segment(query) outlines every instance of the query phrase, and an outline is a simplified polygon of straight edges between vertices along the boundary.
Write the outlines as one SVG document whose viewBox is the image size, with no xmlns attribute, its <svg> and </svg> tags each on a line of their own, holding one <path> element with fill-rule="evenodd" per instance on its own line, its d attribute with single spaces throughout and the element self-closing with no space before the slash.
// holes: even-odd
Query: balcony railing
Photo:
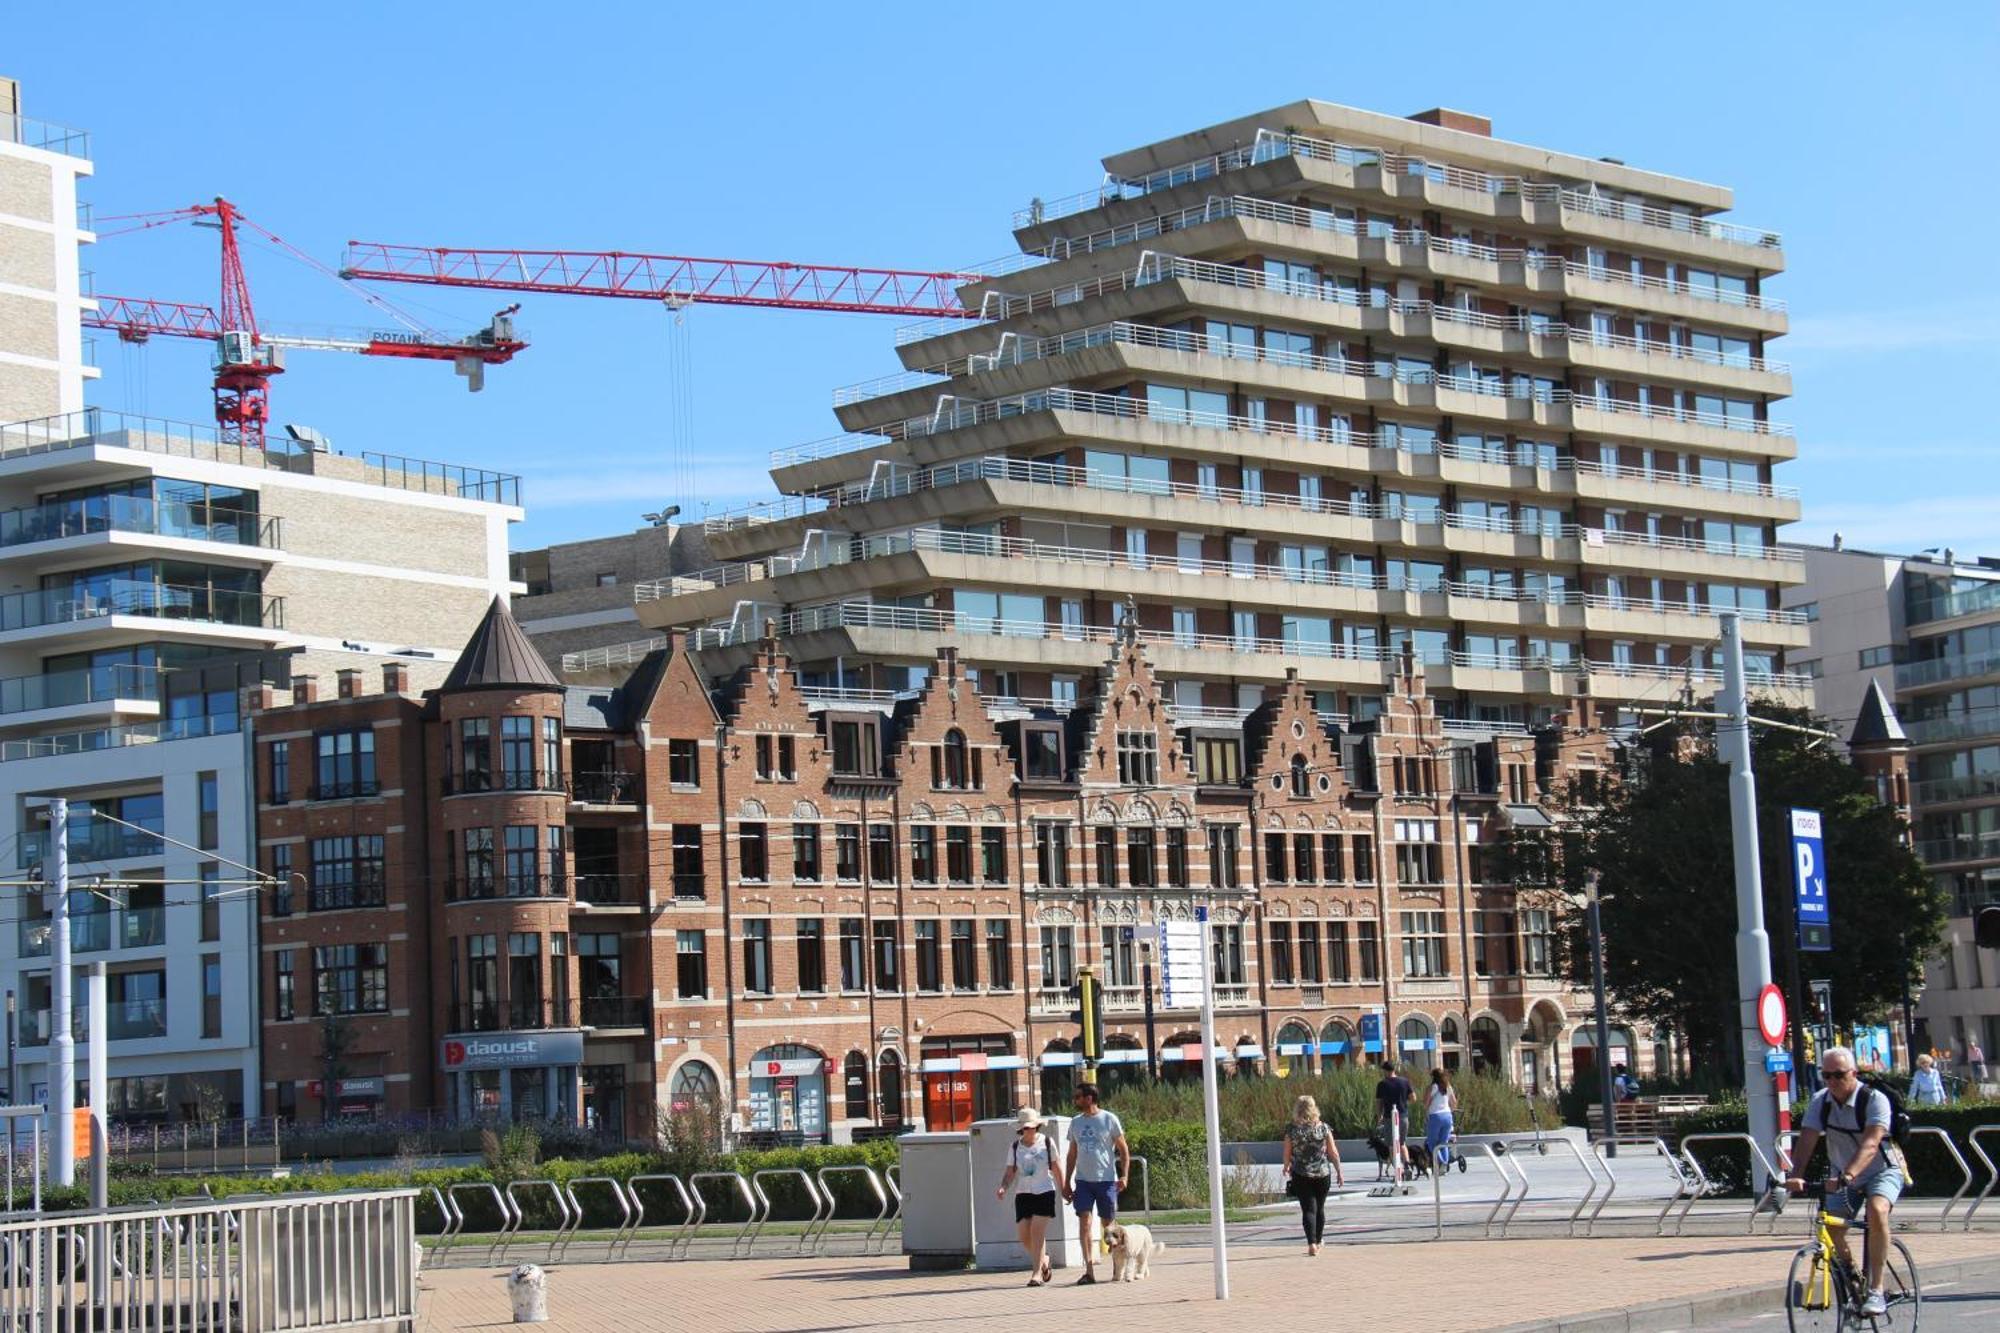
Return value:
<svg viewBox="0 0 2000 1333">
<path fill-rule="evenodd" d="M 607 996 L 584 996 L 581 1001 L 581 1026 L 595 1028 L 646 1028 L 650 1022 L 650 1001 L 647 997 L 611 995 Z"/>
<path fill-rule="evenodd" d="M 1013 216 L 1015 228 L 1034 226 L 1111 203 L 1218 177 L 1230 171 L 1286 157 L 1323 161 L 1351 168 L 1379 167 L 1388 175 L 1420 178 L 1477 194 L 1557 202 L 1564 209 L 1668 231 L 1763 248 L 1777 249 L 1783 243 L 1778 233 L 1646 204 L 1638 200 L 1615 199 L 1559 182 L 1535 181 L 1397 153 L 1379 146 L 1364 146 L 1259 128 L 1253 143 L 1135 177 L 1108 176 L 1098 187 L 1051 201 L 1038 200 Z"/>
<path fill-rule="evenodd" d="M 574 898 L 577 903 L 605 907 L 646 905 L 648 898 L 646 876 L 616 872 L 593 872 L 580 869 L 574 878 Z"/>
<path fill-rule="evenodd" d="M 1936 717 L 1921 717 L 1906 719 L 1903 724 L 1905 732 L 1911 742 L 1918 745 L 2000 736 L 2000 707 L 1972 708 L 1958 714 Z"/>
<path fill-rule="evenodd" d="M 159 1038 L 167 1035 L 166 1001 L 158 999 L 107 1001 L 107 1037 L 113 1041 Z M 47 1045 L 53 1030 L 51 1010 L 41 1009 L 21 1012 L 21 1044 L 33 1046 Z M 73 1013 L 72 1036 L 81 1042 L 88 1039 L 87 1013 L 80 1003 Z"/>
<path fill-rule="evenodd" d="M 1977 800 L 2000 796 L 2000 772 L 1981 773 L 1925 779 L 1912 783 L 1911 793 L 1914 804 L 1925 806 L 1946 803 Z"/>
<path fill-rule="evenodd" d="M 1968 834 L 1936 839 L 1920 840 L 1915 845 L 1916 856 L 1927 864 L 1964 861 L 2000 859 L 2000 830 L 1974 834 Z"/>
<path fill-rule="evenodd" d="M 0 762 L 91 752 L 100 750 L 233 733 L 239 729 L 240 720 L 234 713 L 181 718 L 0 741 Z"/>
<path fill-rule="evenodd" d="M 630 805 L 639 802 L 641 789 L 637 773 L 619 771 L 576 771 L 570 775 L 570 794 L 572 801 L 585 804 L 614 805 Z"/>
<path fill-rule="evenodd" d="M 451 773 L 440 778 L 440 793 L 445 796 L 507 792 L 565 794 L 569 788 L 564 774 L 537 769 L 503 769 L 486 771 L 476 770 Z"/>
<path fill-rule="evenodd" d="M 308 893 L 308 909 L 313 912 L 382 907 L 386 902 L 386 887 L 384 881 L 374 876 L 362 876 L 352 879 L 333 879 L 313 882 Z"/>
<path fill-rule="evenodd" d="M 132 496 L 115 495 L 53 502 L 0 512 L 0 548 L 114 531 L 231 545 L 276 548 L 281 545 L 282 519 L 236 509 Z"/>
<path fill-rule="evenodd" d="M 455 1032 L 475 1032 L 525 1030 L 577 1027 L 577 1008 L 575 1001 L 533 999 L 462 1002 L 449 1006 L 447 1015 L 449 1030 Z"/>
<path fill-rule="evenodd" d="M 1931 584 L 1920 590 L 1913 590 L 1907 601 L 1907 622 L 1914 625 L 2000 609 L 2000 577 L 1971 586 L 1948 589 Z"/>
<path fill-rule="evenodd" d="M 94 861 L 162 855 L 167 845 L 158 834 L 109 823 L 78 819 L 71 822 L 67 839 L 70 861 Z M 19 838 L 20 866 L 38 866 L 46 857 L 51 842 L 48 830 L 25 832 Z"/>
<path fill-rule="evenodd" d="M 160 696 L 161 672 L 156 668 L 127 663 L 0 679 L 0 715 L 119 700 L 136 701 L 157 701 Z"/>
<path fill-rule="evenodd" d="M 114 616 L 144 616 L 172 620 L 274 629 L 283 628 L 283 598 L 259 593 L 116 578 L 92 582 L 86 587 L 49 589 L 0 597 L 0 632 L 89 621 Z"/>
<path fill-rule="evenodd" d="M 532 872 L 510 873 L 496 871 L 491 873 L 449 876 L 446 881 L 446 897 L 448 901 L 469 901 L 499 899 L 563 899 L 569 896 L 570 877 L 563 873 Z"/>
<path fill-rule="evenodd" d="M 0 113 L 0 140 L 67 156 L 82 158 L 90 158 L 89 134 L 85 131 L 21 115 Z"/>
<path fill-rule="evenodd" d="M 133 908 L 128 906 L 120 911 L 119 948 L 135 948 L 161 946 L 166 942 L 166 923 L 164 907 Z"/>
<path fill-rule="evenodd" d="M 561 669 L 565 674 L 577 673 L 638 663 L 651 653 L 669 646 L 670 641 L 664 638 L 651 638 L 564 654 L 561 660 Z"/>
<path fill-rule="evenodd" d="M 1976 677 L 2000 673 L 2000 651 L 1975 654 L 1965 654 L 1922 660 L 1898 665 L 1895 669 L 1895 685 L 1898 690 L 1923 686 L 1950 680 Z"/>
<path fill-rule="evenodd" d="M 315 783 L 308 788 L 307 801 L 332 801 L 372 797 L 378 795 L 381 789 L 379 780 L 375 778 L 366 778 Z"/>
</svg>

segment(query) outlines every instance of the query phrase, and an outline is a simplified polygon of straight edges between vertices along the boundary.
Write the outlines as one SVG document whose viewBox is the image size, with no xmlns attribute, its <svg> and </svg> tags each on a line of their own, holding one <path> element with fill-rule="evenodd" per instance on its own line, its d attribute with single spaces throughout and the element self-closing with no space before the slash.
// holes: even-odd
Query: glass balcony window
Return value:
<svg viewBox="0 0 2000 1333">
<path fill-rule="evenodd" d="M 0 512 L 0 548 L 113 531 L 144 534 L 238 546 L 275 547 L 278 543 L 279 519 L 262 517 L 252 510 L 205 503 L 127 495 L 101 495 L 61 500 Z"/>
</svg>

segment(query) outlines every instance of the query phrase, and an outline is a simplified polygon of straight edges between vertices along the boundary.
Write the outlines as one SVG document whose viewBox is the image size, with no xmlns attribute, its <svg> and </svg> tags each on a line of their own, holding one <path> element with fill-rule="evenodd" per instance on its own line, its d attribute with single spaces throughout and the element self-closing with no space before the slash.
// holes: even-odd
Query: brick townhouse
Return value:
<svg viewBox="0 0 2000 1333">
<path fill-rule="evenodd" d="M 1199 1074 L 1198 1015 L 1157 990 L 1149 1028 L 1144 995 L 1157 925 L 1208 904 L 1221 1051 L 1230 1074 L 1283 1073 L 1392 1052 L 1417 1063 L 1497 1070 L 1546 1090 L 1588 1067 L 1587 1000 L 1552 974 L 1552 912 L 1494 877 L 1490 849 L 1516 829 L 1545 827 L 1560 787 L 1614 772 L 1620 756 L 1585 695 L 1540 730 L 1440 719 L 1415 656 L 1405 654 L 1379 716 L 1357 725 L 1318 711 L 1296 673 L 1250 711 L 1175 709 L 1129 621 L 1072 707 L 980 696 L 976 673 L 945 648 L 917 688 L 895 694 L 806 688 L 769 635 L 731 679 L 709 682 L 686 651 L 655 650 L 616 688 L 564 686 L 497 599 L 441 687 L 417 698 L 393 665 L 374 694 L 349 672 L 326 699 L 311 678 L 254 700 L 262 862 L 294 887 L 266 895 L 262 921 L 266 1111 L 302 1116 L 422 1111 L 562 1118 L 638 1135 L 675 1108 L 722 1106 L 750 1133 L 827 1138 L 1000 1114 L 1025 1101 L 1061 1103 L 1079 1069 L 1067 987 L 1086 965 L 1107 984 L 1106 1079 Z M 1642 1069 L 1669 1055 L 1624 1029 L 1614 1037 Z M 1363 1043 L 1362 1015 L 1381 1013 L 1381 1041 Z"/>
</svg>

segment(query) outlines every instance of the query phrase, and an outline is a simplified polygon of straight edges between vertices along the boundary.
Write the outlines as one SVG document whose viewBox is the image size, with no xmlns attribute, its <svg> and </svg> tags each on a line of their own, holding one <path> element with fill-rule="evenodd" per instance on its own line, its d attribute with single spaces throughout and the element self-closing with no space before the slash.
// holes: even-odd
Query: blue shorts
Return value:
<svg viewBox="0 0 2000 1333">
<path fill-rule="evenodd" d="M 1864 1209 L 1866 1198 L 1883 1197 L 1893 1209 L 1905 1187 L 1905 1179 L 1900 1165 L 1890 1164 L 1866 1182 L 1851 1184 L 1827 1200 L 1828 1211 L 1837 1216 L 1851 1219 Z"/>
<path fill-rule="evenodd" d="M 1076 1214 L 1080 1217 L 1086 1216 L 1095 1210 L 1106 1224 L 1116 1221 L 1118 1186 L 1116 1181 L 1095 1181 L 1078 1178 L 1073 1183 L 1073 1204 Z"/>
</svg>

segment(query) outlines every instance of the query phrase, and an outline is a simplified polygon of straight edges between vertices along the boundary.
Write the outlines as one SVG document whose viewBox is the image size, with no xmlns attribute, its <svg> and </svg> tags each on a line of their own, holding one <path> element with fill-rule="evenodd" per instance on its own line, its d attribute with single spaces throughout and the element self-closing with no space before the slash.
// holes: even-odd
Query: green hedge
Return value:
<svg viewBox="0 0 2000 1333">
<path fill-rule="evenodd" d="M 1940 1127 L 1950 1136 L 1972 1171 L 1974 1193 L 1985 1186 L 1989 1178 L 1968 1146 L 1968 1133 L 1979 1125 L 2000 1123 L 2000 1100 L 1910 1108 L 1914 1125 Z M 1947 1197 L 1957 1191 L 1964 1177 L 1934 1135 L 1914 1135 L 1906 1151 L 1912 1180 L 1905 1195 Z M 1730 1193 L 1747 1194 L 1749 1186 L 1749 1152 L 1744 1146 L 1723 1143 L 1697 1145 L 1693 1153 L 1710 1179 Z M 1671 1140 L 1677 1148 L 1686 1136 L 1703 1133 L 1743 1133 L 1748 1125 L 1745 1109 L 1739 1104 L 1712 1107 L 1678 1118 Z M 1806 1178 L 1815 1179 L 1826 1172 L 1825 1150 L 1822 1146 L 1805 1169 Z M 1802 1101 L 1795 1106 L 1795 1118 L 1804 1111 Z M 1985 1141 L 1991 1154 L 1992 1137 Z"/>
</svg>

